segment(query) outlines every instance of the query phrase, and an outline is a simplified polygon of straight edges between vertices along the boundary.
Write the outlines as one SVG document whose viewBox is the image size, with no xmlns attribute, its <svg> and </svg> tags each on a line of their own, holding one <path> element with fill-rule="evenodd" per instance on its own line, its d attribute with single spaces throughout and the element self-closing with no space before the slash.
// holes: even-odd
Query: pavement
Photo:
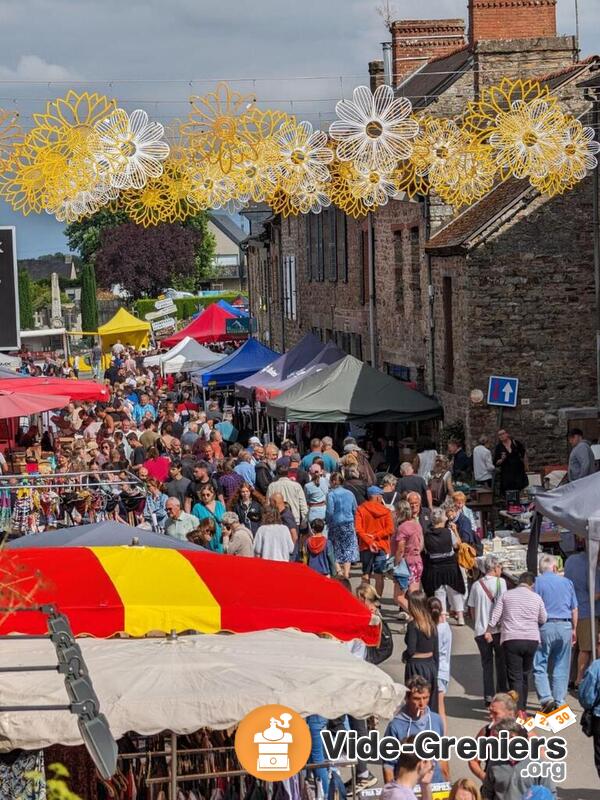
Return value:
<svg viewBox="0 0 600 800">
<path fill-rule="evenodd" d="M 472 630 L 467 623 L 463 628 L 452 625 L 453 639 L 451 665 L 451 680 L 445 703 L 448 722 L 448 734 L 455 736 L 474 736 L 488 719 L 482 698 L 482 668 Z M 557 786 L 558 800 L 600 800 L 600 780 L 594 765 L 592 739 L 585 737 L 580 727 L 581 706 L 572 694 L 567 701 L 577 716 L 577 723 L 561 732 L 568 744 L 567 773 L 565 781 Z M 404 641 L 405 625 L 398 620 L 396 608 L 392 600 L 392 582 L 387 579 L 382 605 L 382 612 L 394 634 L 394 651 L 392 657 L 380 666 L 399 683 L 404 681 L 404 668 L 401 658 L 405 648 Z M 456 780 L 463 777 L 473 777 L 466 763 L 454 758 L 450 766 L 451 780 Z M 533 713 L 540 708 L 534 691 L 529 693 L 529 710 Z M 375 767 L 372 771 L 379 777 L 378 787 L 382 785 L 381 769 Z"/>
</svg>

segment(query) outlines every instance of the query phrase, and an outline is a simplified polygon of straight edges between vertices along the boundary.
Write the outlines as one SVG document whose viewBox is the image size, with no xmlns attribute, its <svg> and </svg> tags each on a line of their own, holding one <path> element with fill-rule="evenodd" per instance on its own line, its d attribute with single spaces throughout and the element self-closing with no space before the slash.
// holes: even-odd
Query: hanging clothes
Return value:
<svg viewBox="0 0 600 800">
<path fill-rule="evenodd" d="M 18 750 L 7 753 L 0 754 L 0 798 L 14 798 L 20 800 L 47 800 L 46 783 L 44 768 L 44 751 L 30 751 Z"/>
</svg>

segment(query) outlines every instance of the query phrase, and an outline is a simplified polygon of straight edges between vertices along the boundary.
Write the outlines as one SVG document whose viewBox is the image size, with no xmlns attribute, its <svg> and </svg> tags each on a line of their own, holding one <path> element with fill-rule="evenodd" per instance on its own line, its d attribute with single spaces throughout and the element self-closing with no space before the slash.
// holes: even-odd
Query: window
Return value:
<svg viewBox="0 0 600 800">
<path fill-rule="evenodd" d="M 454 355 L 453 332 L 453 313 L 452 290 L 452 277 L 443 277 L 442 291 L 444 330 L 444 365 L 445 383 L 447 389 L 452 389 L 454 382 Z"/>
<path fill-rule="evenodd" d="M 413 227 L 410 231 L 410 252 L 411 274 L 411 287 L 413 299 L 413 312 L 417 313 L 421 311 L 422 304 L 421 293 L 421 257 L 419 227 Z"/>
<path fill-rule="evenodd" d="M 284 303 L 284 313 L 286 318 L 290 320 L 296 320 L 297 316 L 297 289 L 296 260 L 296 256 L 286 256 L 283 260 L 283 281 Z"/>
<path fill-rule="evenodd" d="M 396 306 L 403 306 L 404 290 L 404 260 L 403 237 L 401 229 L 393 232 L 394 256 L 395 293 Z"/>
<path fill-rule="evenodd" d="M 345 213 L 339 209 L 336 209 L 336 261 L 337 279 L 346 282 L 348 281 L 347 239 L 347 217 Z"/>
</svg>

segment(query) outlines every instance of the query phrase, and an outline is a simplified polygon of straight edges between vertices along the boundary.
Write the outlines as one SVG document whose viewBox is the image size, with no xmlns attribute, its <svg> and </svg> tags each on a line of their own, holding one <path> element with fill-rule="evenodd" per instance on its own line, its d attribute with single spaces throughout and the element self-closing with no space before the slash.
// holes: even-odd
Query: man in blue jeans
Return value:
<svg viewBox="0 0 600 800">
<path fill-rule="evenodd" d="M 575 643 L 578 614 L 578 603 L 573 583 L 567 578 L 557 575 L 557 559 L 553 555 L 545 554 L 540 560 L 540 574 L 535 581 L 534 590 L 543 600 L 548 619 L 540 628 L 541 642 L 535 655 L 533 668 L 535 688 L 543 711 L 546 715 L 565 702 L 568 686 L 572 647 Z"/>
</svg>

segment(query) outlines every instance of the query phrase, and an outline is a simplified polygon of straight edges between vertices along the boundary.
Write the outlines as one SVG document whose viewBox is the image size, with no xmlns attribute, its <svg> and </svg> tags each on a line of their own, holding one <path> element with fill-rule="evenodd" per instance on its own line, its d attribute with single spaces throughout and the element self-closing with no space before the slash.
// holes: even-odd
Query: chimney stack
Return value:
<svg viewBox="0 0 600 800">
<path fill-rule="evenodd" d="M 398 20 L 391 23 L 390 30 L 392 34 L 393 85 L 397 86 L 403 79 L 430 60 L 447 55 L 465 44 L 465 24 L 463 19 L 444 19 L 442 20 Z"/>
<path fill-rule="evenodd" d="M 557 37 L 556 20 L 556 0 L 469 0 L 469 39 L 471 44 L 484 40 L 506 40 L 548 37 Z"/>
<path fill-rule="evenodd" d="M 384 64 L 383 60 L 375 60 L 368 63 L 368 67 L 370 79 L 370 88 L 372 92 L 375 92 L 376 88 L 384 83 Z"/>
</svg>

